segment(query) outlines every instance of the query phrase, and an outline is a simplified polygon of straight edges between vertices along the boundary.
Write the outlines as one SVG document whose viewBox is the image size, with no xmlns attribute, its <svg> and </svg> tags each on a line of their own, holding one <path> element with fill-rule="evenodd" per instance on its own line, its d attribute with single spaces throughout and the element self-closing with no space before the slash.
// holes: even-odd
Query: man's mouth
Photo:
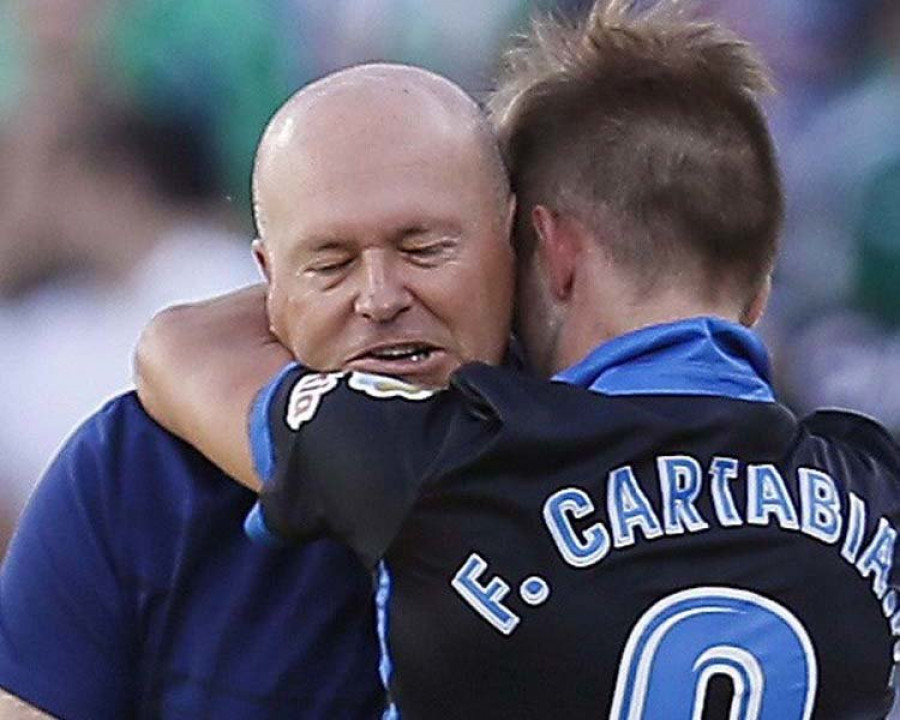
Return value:
<svg viewBox="0 0 900 720">
<path fill-rule="evenodd" d="M 347 369 L 358 371 L 399 377 L 415 383 L 431 386 L 445 383 L 447 371 L 446 366 L 447 354 L 443 349 L 428 343 L 418 342 L 400 342 L 371 347 L 351 358 L 346 364 Z"/>
<path fill-rule="evenodd" d="M 358 357 L 359 359 L 368 358 L 389 362 L 396 361 L 423 362 L 429 359 L 436 350 L 434 347 L 426 344 L 417 344 L 416 343 L 382 347 L 371 350 Z"/>
</svg>

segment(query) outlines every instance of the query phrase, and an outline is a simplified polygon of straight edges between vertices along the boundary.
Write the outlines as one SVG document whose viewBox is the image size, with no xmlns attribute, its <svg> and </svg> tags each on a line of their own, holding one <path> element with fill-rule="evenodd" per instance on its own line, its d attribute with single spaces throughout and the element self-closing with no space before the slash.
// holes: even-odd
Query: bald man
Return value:
<svg viewBox="0 0 900 720">
<path fill-rule="evenodd" d="M 256 498 L 149 419 L 131 392 L 114 400 L 73 435 L 42 481 L 20 523 L 0 577 L 0 718 L 34 717 L 39 710 L 66 719 L 139 718 L 349 718 L 377 716 L 383 703 L 368 577 L 349 552 L 326 541 L 287 552 L 256 547 L 241 534 L 242 521 Z M 417 69 L 372 65 L 336 74 L 299 92 L 275 115 L 262 140 L 253 177 L 259 237 L 253 248 L 268 283 L 265 297 L 274 330 L 289 351 L 313 366 L 387 372 L 426 384 L 442 384 L 455 367 L 471 359 L 499 363 L 506 349 L 512 297 L 512 255 L 507 239 L 513 210 L 507 183 L 490 131 L 474 103 L 446 80 Z"/>
<path fill-rule="evenodd" d="M 513 206 L 497 146 L 485 117 L 471 99 L 449 81 L 421 70 L 402 66 L 363 66 L 333 75 L 299 92 L 275 115 L 260 144 L 254 181 L 259 237 L 254 249 L 269 285 L 269 312 L 276 335 L 294 355 L 311 367 L 326 369 L 350 368 L 386 372 L 425 384 L 443 384 L 453 369 L 473 357 L 499 363 L 506 346 L 512 305 L 512 251 L 507 239 Z"/>
</svg>

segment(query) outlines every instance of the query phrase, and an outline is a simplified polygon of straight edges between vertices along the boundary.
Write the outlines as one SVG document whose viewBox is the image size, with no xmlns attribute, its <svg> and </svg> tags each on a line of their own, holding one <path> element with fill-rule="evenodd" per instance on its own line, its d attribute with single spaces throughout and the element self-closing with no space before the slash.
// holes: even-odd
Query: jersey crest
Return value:
<svg viewBox="0 0 900 720">
<path fill-rule="evenodd" d="M 296 383 L 291 391 L 288 403 L 285 421 L 292 430 L 296 431 L 305 423 L 314 417 L 324 396 L 336 388 L 340 380 L 346 374 L 342 372 L 335 372 L 331 373 L 319 373 L 302 376 Z"/>
</svg>

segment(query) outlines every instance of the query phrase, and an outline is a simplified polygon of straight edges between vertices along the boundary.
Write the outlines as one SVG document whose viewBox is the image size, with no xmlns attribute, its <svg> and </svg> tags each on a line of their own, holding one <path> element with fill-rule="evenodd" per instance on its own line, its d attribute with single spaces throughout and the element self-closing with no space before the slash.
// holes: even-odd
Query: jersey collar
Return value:
<svg viewBox="0 0 900 720">
<path fill-rule="evenodd" d="M 600 393 L 615 395 L 648 394 L 705 395 L 771 403 L 775 399 L 771 384 L 769 359 L 762 341 L 752 332 L 743 326 L 712 317 L 699 317 L 676 322 L 644 328 L 613 339 L 597 347 L 579 363 L 555 375 L 553 380 L 587 388 Z"/>
</svg>

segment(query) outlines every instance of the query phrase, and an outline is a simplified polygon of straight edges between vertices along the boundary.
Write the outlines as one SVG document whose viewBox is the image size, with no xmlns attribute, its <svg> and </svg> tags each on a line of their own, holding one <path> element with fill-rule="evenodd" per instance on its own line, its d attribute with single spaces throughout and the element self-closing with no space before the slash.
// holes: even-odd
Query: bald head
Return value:
<svg viewBox="0 0 900 720">
<path fill-rule="evenodd" d="M 495 364 L 502 358 L 509 336 L 513 289 L 513 258 L 509 235 L 514 205 L 496 142 L 485 117 L 471 99 L 450 81 L 423 70 L 398 65 L 366 65 L 336 73 L 297 92 L 274 116 L 261 139 L 254 171 L 255 212 L 259 237 L 253 248 L 269 283 L 268 308 L 273 331 L 304 365 L 318 369 L 353 369 L 403 377 L 427 385 L 444 385 L 454 368 L 473 359 Z"/>
<path fill-rule="evenodd" d="M 425 152 L 442 152 L 467 160 L 472 182 L 480 182 L 505 205 L 509 192 L 507 176 L 491 126 L 478 105 L 459 87 L 445 78 L 420 68 L 393 64 L 368 64 L 341 70 L 303 88 L 286 101 L 270 120 L 258 146 L 252 181 L 254 212 L 260 238 L 268 235 L 268 206 L 280 183 L 315 178 L 324 163 L 344 163 L 355 172 L 376 171 L 386 155 L 394 154 L 398 162 L 413 159 Z"/>
</svg>

